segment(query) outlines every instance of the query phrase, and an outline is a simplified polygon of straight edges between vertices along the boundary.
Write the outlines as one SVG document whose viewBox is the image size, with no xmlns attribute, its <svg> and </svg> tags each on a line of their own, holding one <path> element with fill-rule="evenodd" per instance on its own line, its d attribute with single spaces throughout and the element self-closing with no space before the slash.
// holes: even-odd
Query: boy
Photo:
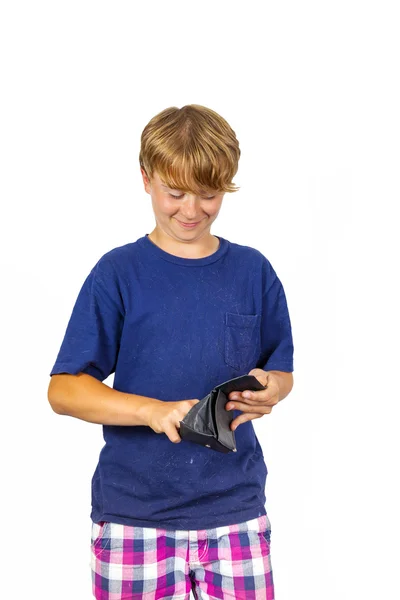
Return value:
<svg viewBox="0 0 400 600">
<path fill-rule="evenodd" d="M 237 191 L 231 180 L 237 172 L 240 150 L 234 131 L 220 115 L 203 106 L 189 105 L 179 109 L 173 106 L 156 115 L 143 130 L 139 159 L 145 190 L 151 197 L 156 223 L 153 232 L 104 254 L 88 274 L 76 301 L 57 359 L 52 369 L 48 395 L 53 411 L 103 425 L 104 443 L 92 481 L 92 541 L 91 546 L 93 593 L 97 599 L 160 598 L 189 598 L 191 588 L 195 598 L 274 598 L 270 551 L 270 524 L 265 508 L 266 464 L 251 421 L 271 412 L 273 406 L 293 389 L 293 342 L 284 288 L 270 263 L 258 250 L 212 235 L 209 230 L 220 210 L 224 194 Z M 254 375 L 267 389 L 250 393 L 231 392 L 226 410 L 234 404 L 237 451 L 224 454 L 179 438 L 179 421 L 216 385 L 244 374 Z M 101 382 L 115 372 L 113 389 Z"/>
</svg>

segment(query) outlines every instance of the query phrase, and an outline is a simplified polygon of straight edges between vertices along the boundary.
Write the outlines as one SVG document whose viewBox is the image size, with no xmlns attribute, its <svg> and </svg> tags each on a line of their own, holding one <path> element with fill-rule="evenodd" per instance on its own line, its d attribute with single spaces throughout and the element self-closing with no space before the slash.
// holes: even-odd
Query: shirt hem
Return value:
<svg viewBox="0 0 400 600">
<path fill-rule="evenodd" d="M 97 523 L 104 521 L 111 522 L 123 525 L 170 530 L 182 530 L 186 531 L 191 530 L 205 530 L 214 529 L 218 527 L 227 526 L 244 522 L 266 515 L 266 510 L 265 505 L 260 505 L 259 507 L 250 509 L 236 514 L 230 512 L 229 516 L 224 515 L 211 522 L 210 520 L 198 520 L 191 518 L 187 521 L 181 520 L 178 527 L 172 525 L 167 522 L 159 522 L 141 519 L 136 519 L 114 515 L 110 513 L 102 513 L 95 519 L 92 512 L 91 516 L 92 522 Z"/>
</svg>

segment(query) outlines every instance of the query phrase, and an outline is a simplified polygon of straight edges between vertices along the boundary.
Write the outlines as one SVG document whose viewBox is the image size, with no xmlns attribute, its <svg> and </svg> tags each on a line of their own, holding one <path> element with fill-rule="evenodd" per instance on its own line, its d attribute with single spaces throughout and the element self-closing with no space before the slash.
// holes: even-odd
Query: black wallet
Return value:
<svg viewBox="0 0 400 600">
<path fill-rule="evenodd" d="M 233 452 L 237 451 L 234 431 L 229 428 L 234 416 L 234 410 L 226 410 L 225 406 L 229 400 L 228 396 L 231 392 L 249 390 L 254 391 L 266 389 L 254 375 L 244 375 L 229 380 L 216 386 L 201 400 L 191 408 L 180 424 L 178 431 L 181 439 L 193 442 L 223 453 Z"/>
</svg>

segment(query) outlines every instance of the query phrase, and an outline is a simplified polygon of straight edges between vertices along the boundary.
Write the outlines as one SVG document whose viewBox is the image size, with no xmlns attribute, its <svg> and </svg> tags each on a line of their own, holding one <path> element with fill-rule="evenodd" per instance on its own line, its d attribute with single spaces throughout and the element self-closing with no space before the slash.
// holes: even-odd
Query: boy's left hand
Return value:
<svg viewBox="0 0 400 600">
<path fill-rule="evenodd" d="M 264 390 L 253 391 L 247 390 L 241 392 L 235 390 L 228 395 L 229 401 L 225 406 L 226 410 L 235 409 L 242 411 L 242 414 L 232 421 L 231 426 L 231 430 L 235 430 L 241 423 L 255 419 L 260 418 L 265 414 L 271 413 L 272 409 L 279 401 L 279 382 L 277 376 L 261 369 L 255 368 L 247 374 L 254 375 L 261 384 L 268 387 Z"/>
</svg>

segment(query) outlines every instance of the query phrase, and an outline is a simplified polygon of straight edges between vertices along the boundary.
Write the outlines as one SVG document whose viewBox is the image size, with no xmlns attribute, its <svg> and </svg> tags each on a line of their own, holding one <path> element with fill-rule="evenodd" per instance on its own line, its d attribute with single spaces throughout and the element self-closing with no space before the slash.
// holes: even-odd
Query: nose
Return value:
<svg viewBox="0 0 400 600">
<path fill-rule="evenodd" d="M 199 214 L 199 201 L 197 197 L 193 195 L 187 195 L 181 206 L 181 211 L 182 217 L 188 221 L 197 221 L 202 218 L 198 216 Z"/>
</svg>

